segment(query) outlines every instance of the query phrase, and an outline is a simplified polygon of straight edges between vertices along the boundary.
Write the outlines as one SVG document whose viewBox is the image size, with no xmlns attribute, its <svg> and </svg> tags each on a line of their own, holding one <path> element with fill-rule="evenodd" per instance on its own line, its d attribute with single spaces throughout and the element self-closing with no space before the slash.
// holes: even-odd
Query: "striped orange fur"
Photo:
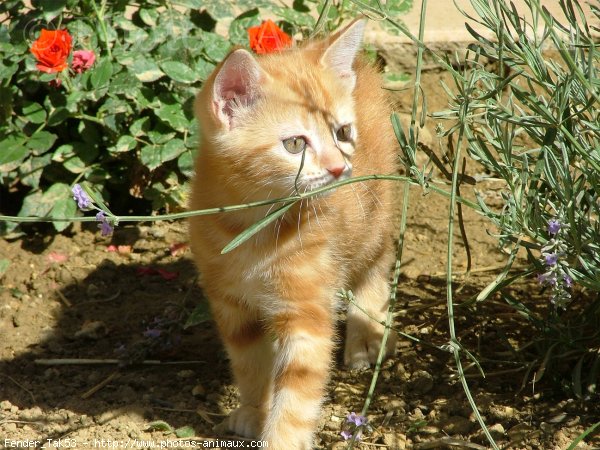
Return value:
<svg viewBox="0 0 600 450">
<path fill-rule="evenodd" d="M 228 254 L 220 252 L 232 238 L 273 210 L 269 206 L 216 215 L 194 217 L 190 221 L 191 246 L 216 323 L 229 354 L 242 405 L 224 422 L 227 429 L 238 434 L 268 440 L 270 449 L 310 449 L 327 383 L 335 339 L 336 291 L 351 288 L 360 307 L 381 321 L 386 315 L 389 293 L 388 276 L 393 257 L 393 188 L 390 182 L 371 182 L 348 185 L 296 204 L 283 217 Z M 389 121 L 390 106 L 377 71 L 358 56 L 365 20 L 358 20 L 329 38 L 275 53 L 257 57 L 241 49 L 233 50 L 208 79 L 197 98 L 195 108 L 202 133 L 191 197 L 191 209 L 202 209 L 288 196 L 298 189 L 305 192 L 351 176 L 396 172 L 397 145 Z M 344 362 L 354 368 L 369 366 L 378 354 L 383 328 L 353 305 L 349 305 Z M 303 151 L 305 165 L 297 178 Z"/>
</svg>

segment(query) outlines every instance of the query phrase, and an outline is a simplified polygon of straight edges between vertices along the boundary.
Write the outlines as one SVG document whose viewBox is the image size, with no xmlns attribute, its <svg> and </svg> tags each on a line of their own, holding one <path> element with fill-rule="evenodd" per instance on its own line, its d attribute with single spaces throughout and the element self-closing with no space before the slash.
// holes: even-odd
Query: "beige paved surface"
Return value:
<svg viewBox="0 0 600 450">
<path fill-rule="evenodd" d="M 427 0 L 425 38 L 426 42 L 468 42 L 474 40 L 464 27 L 465 18 L 459 11 L 452 0 Z M 412 10 L 406 15 L 402 16 L 403 20 L 414 35 L 418 35 L 422 0 L 415 0 Z M 564 17 L 558 0 L 541 0 L 541 5 L 548 9 L 554 17 L 562 21 Z M 593 17 L 589 6 L 590 2 L 600 8 L 600 0 L 591 0 L 587 2 L 581 1 L 581 5 L 584 9 L 589 21 L 600 27 L 599 21 Z M 475 12 L 469 0 L 457 0 L 456 4 L 468 13 Z M 519 11 L 528 11 L 524 0 L 512 0 Z M 396 38 L 399 42 L 411 42 L 406 36 L 400 36 Z M 474 23 L 470 21 L 471 26 L 477 29 Z M 531 20 L 530 15 L 526 20 Z"/>
</svg>

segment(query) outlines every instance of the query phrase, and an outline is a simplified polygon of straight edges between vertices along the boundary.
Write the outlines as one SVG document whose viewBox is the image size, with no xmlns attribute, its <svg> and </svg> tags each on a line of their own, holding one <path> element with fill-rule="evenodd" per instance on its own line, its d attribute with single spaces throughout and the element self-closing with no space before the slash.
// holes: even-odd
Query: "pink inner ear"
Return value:
<svg viewBox="0 0 600 450">
<path fill-rule="evenodd" d="M 215 113 L 222 122 L 227 123 L 231 128 L 237 105 L 246 107 L 251 105 L 258 95 L 260 74 L 260 68 L 252 56 L 247 51 L 239 50 L 231 54 L 226 61 L 215 79 L 214 90 L 214 103 Z"/>
</svg>

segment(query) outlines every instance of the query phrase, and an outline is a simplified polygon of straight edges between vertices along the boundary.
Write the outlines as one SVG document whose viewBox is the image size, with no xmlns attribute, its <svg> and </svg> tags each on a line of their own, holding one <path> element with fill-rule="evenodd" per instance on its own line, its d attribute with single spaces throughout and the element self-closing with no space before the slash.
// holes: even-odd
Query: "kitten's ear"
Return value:
<svg viewBox="0 0 600 450">
<path fill-rule="evenodd" d="M 264 73 L 257 62 L 251 54 L 245 50 L 241 49 L 237 49 L 228 55 L 222 64 L 214 80 L 212 97 L 213 103 L 213 110 L 218 120 L 229 128 L 235 126 L 234 122 L 235 110 L 240 107 L 244 108 L 252 105 L 260 95 L 260 84 L 264 77 Z"/>
<path fill-rule="evenodd" d="M 346 82 L 350 89 L 354 88 L 356 81 L 356 76 L 352 67 L 353 63 L 362 43 L 363 34 L 366 23 L 366 18 L 361 18 L 352 22 L 344 29 L 334 36 L 332 41 L 321 58 L 321 64 L 332 69 Z"/>
</svg>

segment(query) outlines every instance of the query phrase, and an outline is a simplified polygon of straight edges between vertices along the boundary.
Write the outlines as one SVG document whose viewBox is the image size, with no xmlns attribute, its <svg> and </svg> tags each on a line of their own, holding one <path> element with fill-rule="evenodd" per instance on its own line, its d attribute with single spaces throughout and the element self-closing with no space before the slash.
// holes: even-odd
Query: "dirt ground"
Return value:
<svg viewBox="0 0 600 450">
<path fill-rule="evenodd" d="M 112 238 L 102 238 L 94 227 L 73 226 L 64 234 L 53 234 L 47 226 L 28 227 L 26 237 L 12 241 L 0 240 L 0 255 L 10 261 L 0 286 L 0 449 L 38 440 L 38 447 L 116 448 L 187 445 L 177 436 L 208 440 L 217 437 L 212 427 L 236 406 L 237 399 L 228 368 L 228 361 L 210 320 L 184 330 L 180 326 L 192 309 L 204 302 L 186 243 L 184 222 L 118 227 Z M 449 342 L 445 292 L 445 266 L 447 234 L 447 199 L 412 187 L 401 283 L 398 288 L 397 328 L 426 342 L 422 345 L 401 337 L 396 356 L 385 362 L 368 416 L 372 429 L 364 438 L 359 448 L 422 449 L 455 448 L 485 449 L 490 448 L 465 397 L 452 355 L 426 343 L 439 346 Z M 531 339 L 530 323 L 497 296 L 479 305 L 455 308 L 458 339 L 479 359 L 487 376 L 483 379 L 467 358 L 463 359 L 470 390 L 497 443 L 507 449 L 565 449 L 581 433 L 600 418 L 597 402 L 580 400 L 545 377 L 532 384 L 534 371 L 518 361 L 514 350 Z M 499 274 L 508 257 L 497 248 L 489 222 L 466 209 L 465 220 L 473 258 L 473 274 L 465 280 L 466 257 L 457 229 L 455 255 L 456 286 L 455 303 L 468 301 Z M 340 435 L 347 413 L 361 410 L 373 371 L 351 372 L 343 368 L 338 354 L 316 439 L 316 448 L 346 448 Z M 443 109 L 446 101 L 439 87 L 440 71 L 430 70 L 424 73 L 423 85 L 430 111 Z M 533 282 L 515 286 L 512 294 L 535 309 L 545 309 L 548 301 Z M 476 186 L 491 204 L 499 205 L 500 184 L 488 182 Z M 409 113 L 412 91 L 400 92 L 400 113 Z M 577 449 L 600 448 L 600 439 L 589 436 Z M 105 360 L 119 359 L 150 362 L 122 367 Z M 422 140 L 436 149 L 432 122 Z"/>
</svg>

